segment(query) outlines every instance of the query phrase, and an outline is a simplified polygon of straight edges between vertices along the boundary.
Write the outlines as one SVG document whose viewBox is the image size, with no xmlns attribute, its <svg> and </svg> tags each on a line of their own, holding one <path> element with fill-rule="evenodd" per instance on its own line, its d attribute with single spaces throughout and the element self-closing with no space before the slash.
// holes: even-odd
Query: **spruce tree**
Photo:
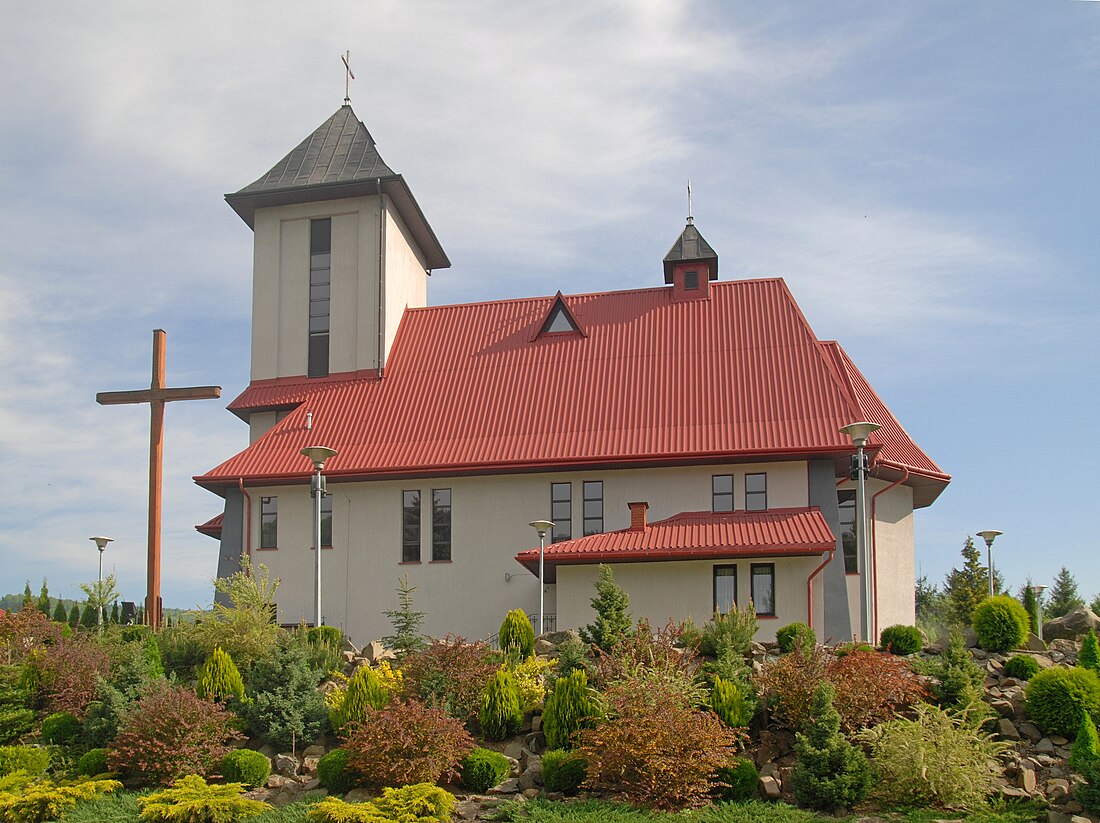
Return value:
<svg viewBox="0 0 1100 823">
<path fill-rule="evenodd" d="M 628 611 L 629 597 L 625 591 L 614 582 L 612 570 L 609 565 L 599 564 L 600 579 L 595 583 L 597 594 L 590 602 L 596 613 L 596 621 L 580 629 L 580 635 L 584 642 L 597 646 L 607 653 L 623 639 L 631 633 L 632 621 Z"/>
<path fill-rule="evenodd" d="M 22 609 L 32 609 L 36 607 L 36 602 L 34 597 L 28 579 L 25 584 L 25 588 L 23 594 Z"/>
<path fill-rule="evenodd" d="M 1045 611 L 1047 616 L 1051 618 L 1057 618 L 1063 616 L 1076 607 L 1084 605 L 1084 601 L 1079 595 L 1077 582 L 1074 576 L 1063 566 L 1056 577 L 1052 587 Z"/>
<path fill-rule="evenodd" d="M 813 697 L 811 718 L 805 733 L 797 733 L 795 748 L 798 760 L 791 777 L 794 794 L 800 805 L 813 809 L 831 811 L 841 807 L 853 806 L 866 798 L 872 783 L 872 772 L 867 759 L 862 751 L 847 741 L 840 733 L 840 716 L 833 704 L 835 689 L 830 683 L 825 682 L 817 687 Z"/>
<path fill-rule="evenodd" d="M 63 602 L 59 599 L 56 603 L 53 613 L 52 618 L 55 622 L 62 623 L 66 623 L 68 619 L 68 613 L 64 606 Z"/>
<path fill-rule="evenodd" d="M 36 605 L 38 610 L 47 617 L 51 616 L 50 600 L 48 591 L 46 578 L 44 576 L 40 593 Z"/>
<path fill-rule="evenodd" d="M 393 651 L 399 660 L 412 653 L 426 648 L 427 644 L 420 628 L 427 613 L 412 609 L 412 594 L 417 588 L 409 585 L 407 573 L 399 582 L 397 590 L 400 606 L 396 609 L 383 611 L 390 620 L 395 634 L 383 637 L 381 641 L 385 646 Z"/>
<path fill-rule="evenodd" d="M 969 626 L 974 609 L 980 601 L 988 597 L 989 583 L 988 569 L 981 563 L 980 551 L 976 548 L 972 537 L 968 536 L 961 551 L 964 562 L 961 569 L 952 569 L 945 581 L 944 592 L 950 605 L 951 618 L 958 624 Z"/>
<path fill-rule="evenodd" d="M 71 628 L 76 629 L 80 624 L 80 618 L 81 614 L 79 604 L 74 603 L 68 615 L 68 622 Z"/>
</svg>

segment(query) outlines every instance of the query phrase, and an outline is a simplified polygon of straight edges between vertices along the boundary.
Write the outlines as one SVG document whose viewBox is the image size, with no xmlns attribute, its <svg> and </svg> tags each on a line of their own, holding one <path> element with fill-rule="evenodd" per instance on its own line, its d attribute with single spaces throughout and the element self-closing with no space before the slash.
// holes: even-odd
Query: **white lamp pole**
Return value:
<svg viewBox="0 0 1100 823">
<path fill-rule="evenodd" d="M 989 581 L 989 597 L 995 596 L 994 575 L 994 568 L 992 562 L 992 558 L 991 551 L 993 543 L 996 537 L 1002 534 L 1002 531 L 992 530 L 987 530 L 976 533 L 985 541 L 987 548 L 987 570 Z"/>
<path fill-rule="evenodd" d="M 311 495 L 314 499 L 314 540 L 316 555 L 315 621 L 314 625 L 318 627 L 322 625 L 321 592 L 321 517 L 322 499 L 325 494 L 325 488 L 322 472 L 326 461 L 339 453 L 335 449 L 323 446 L 309 446 L 301 449 L 300 453 L 312 462 L 315 473 L 311 485 Z"/>
<path fill-rule="evenodd" d="M 875 644 L 876 640 L 873 619 L 872 561 L 867 533 L 867 526 L 865 492 L 865 478 L 867 473 L 865 465 L 864 448 L 871 433 L 881 428 L 878 424 L 862 421 L 843 426 L 839 431 L 848 435 L 852 440 L 857 449 L 855 466 L 853 470 L 857 484 L 856 495 L 856 538 L 861 577 L 861 623 L 862 641 Z"/>
<path fill-rule="evenodd" d="M 98 608 L 97 621 L 97 626 L 102 627 L 104 616 L 102 598 L 103 592 L 102 588 L 103 572 L 103 556 L 106 546 L 109 542 L 113 542 L 112 538 L 101 536 L 96 536 L 88 538 L 97 546 L 99 553 L 99 566 L 97 592 L 97 604 Z"/>
<path fill-rule="evenodd" d="M 1042 614 L 1041 597 L 1047 586 L 1042 584 L 1031 585 L 1030 589 L 1035 596 L 1036 603 L 1035 606 L 1035 613 L 1038 639 L 1043 642 L 1043 633 Z"/>
<path fill-rule="evenodd" d="M 545 537 L 548 531 L 553 528 L 554 523 L 547 520 L 537 520 L 529 523 L 530 526 L 536 529 L 540 540 L 539 567 L 538 577 L 539 583 L 539 635 L 545 634 L 544 607 L 544 565 Z"/>
</svg>

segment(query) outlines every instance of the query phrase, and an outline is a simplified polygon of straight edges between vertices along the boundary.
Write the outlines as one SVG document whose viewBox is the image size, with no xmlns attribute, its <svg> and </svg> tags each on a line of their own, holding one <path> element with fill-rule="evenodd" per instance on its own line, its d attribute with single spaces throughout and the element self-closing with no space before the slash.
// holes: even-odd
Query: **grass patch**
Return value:
<svg viewBox="0 0 1100 823">
<path fill-rule="evenodd" d="M 807 823 L 821 819 L 812 812 L 784 803 L 756 801 L 721 803 L 692 814 L 692 823 Z"/>
<path fill-rule="evenodd" d="M 1009 801 L 999 800 L 992 803 L 988 809 L 978 810 L 965 813 L 925 809 L 904 811 L 902 819 L 905 823 L 931 823 L 935 820 L 957 819 L 966 823 L 1028 823 L 1045 818 L 1045 809 L 1039 804 L 1032 801 Z"/>
<path fill-rule="evenodd" d="M 88 800 L 80 801 L 59 819 L 64 823 L 136 823 L 139 819 L 139 810 L 136 799 L 149 793 L 120 790 L 114 792 L 97 796 Z"/>
<path fill-rule="evenodd" d="M 592 800 L 565 803 L 536 798 L 528 802 L 510 802 L 499 807 L 494 819 L 511 823 L 807 823 L 820 819 L 811 812 L 785 804 L 754 801 L 739 803 L 724 803 L 695 811 L 675 813 L 662 813 L 604 801 Z"/>
</svg>

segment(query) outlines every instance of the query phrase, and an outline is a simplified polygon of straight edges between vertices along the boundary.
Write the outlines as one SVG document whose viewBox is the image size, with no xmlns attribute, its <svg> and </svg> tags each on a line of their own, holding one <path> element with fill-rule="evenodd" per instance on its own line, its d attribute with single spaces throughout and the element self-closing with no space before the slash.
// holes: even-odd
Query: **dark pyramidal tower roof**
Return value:
<svg viewBox="0 0 1100 823">
<path fill-rule="evenodd" d="M 685 263 L 705 262 L 709 264 L 709 280 L 718 280 L 718 255 L 702 236 L 693 223 L 693 219 L 689 217 L 685 228 L 664 258 L 664 264 L 665 284 L 673 284 L 673 270 L 676 264 Z"/>
</svg>

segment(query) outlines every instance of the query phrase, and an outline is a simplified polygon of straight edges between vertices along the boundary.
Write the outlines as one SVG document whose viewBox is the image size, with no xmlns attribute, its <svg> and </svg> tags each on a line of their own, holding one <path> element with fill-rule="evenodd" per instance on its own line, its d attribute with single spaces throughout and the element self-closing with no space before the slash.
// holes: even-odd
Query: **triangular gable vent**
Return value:
<svg viewBox="0 0 1100 823">
<path fill-rule="evenodd" d="M 540 328 L 539 336 L 549 333 L 574 333 L 583 334 L 579 324 L 565 302 L 562 294 L 559 290 Z"/>
</svg>

